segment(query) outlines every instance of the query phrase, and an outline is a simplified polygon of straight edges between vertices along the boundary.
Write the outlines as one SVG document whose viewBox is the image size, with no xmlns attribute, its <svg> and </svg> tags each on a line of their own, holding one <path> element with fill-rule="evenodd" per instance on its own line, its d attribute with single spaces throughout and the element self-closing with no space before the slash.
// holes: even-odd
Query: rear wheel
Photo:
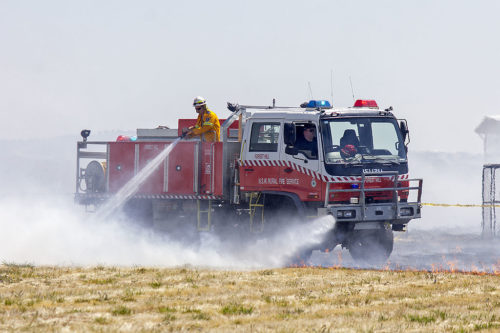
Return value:
<svg viewBox="0 0 500 333">
<path fill-rule="evenodd" d="M 379 264 L 385 263 L 391 254 L 393 249 L 393 242 L 394 242 L 392 230 L 390 228 L 384 227 L 385 228 L 374 230 L 361 230 L 353 231 L 350 238 L 347 246 L 350 254 L 357 261 L 368 263 Z"/>
</svg>

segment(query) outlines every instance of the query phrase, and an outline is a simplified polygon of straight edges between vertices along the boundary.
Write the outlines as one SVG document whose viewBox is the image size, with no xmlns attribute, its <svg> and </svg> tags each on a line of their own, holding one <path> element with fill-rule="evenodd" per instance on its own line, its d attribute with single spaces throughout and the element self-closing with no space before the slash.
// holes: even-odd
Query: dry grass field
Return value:
<svg viewBox="0 0 500 333">
<path fill-rule="evenodd" d="M 85 331 L 104 332 L 111 331 L 148 332 L 179 331 L 256 332 L 267 331 L 290 332 L 417 332 L 440 331 L 453 332 L 500 331 L 500 276 L 440 272 L 436 273 L 356 270 L 336 268 L 292 268 L 252 271 L 232 271 L 186 268 L 171 269 L 102 267 L 84 268 L 37 267 L 4 263 L 0 268 L 0 331 Z"/>
</svg>

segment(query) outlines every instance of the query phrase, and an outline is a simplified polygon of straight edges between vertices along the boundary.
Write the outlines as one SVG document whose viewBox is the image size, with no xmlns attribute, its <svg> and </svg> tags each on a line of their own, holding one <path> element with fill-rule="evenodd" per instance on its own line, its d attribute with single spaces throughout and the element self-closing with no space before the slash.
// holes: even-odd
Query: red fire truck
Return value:
<svg viewBox="0 0 500 333">
<path fill-rule="evenodd" d="M 410 179 L 408 175 L 407 145 L 409 141 L 409 133 L 406 120 L 398 120 L 392 112 L 392 107 L 381 109 L 374 100 L 357 100 L 352 108 L 333 108 L 328 101 L 312 101 L 294 107 L 262 106 L 227 104 L 232 114 L 225 120 L 221 120 L 221 142 L 203 142 L 195 139 L 181 140 L 153 173 L 129 198 L 124 209 L 131 212 L 140 212 L 142 218 L 157 228 L 172 230 L 181 224 L 199 231 L 220 231 L 235 228 L 244 232 L 258 233 L 273 229 L 277 230 L 294 217 L 306 223 L 312 218 L 331 214 L 335 219 L 335 226 L 316 247 L 320 249 L 332 248 L 339 244 L 346 248 L 355 259 L 368 260 L 376 252 L 379 259 L 387 259 L 393 250 L 393 231 L 403 231 L 411 219 L 419 218 L 421 214 L 422 179 Z M 137 137 L 119 137 L 116 142 L 87 141 L 90 131 L 82 131 L 83 140 L 77 144 L 77 163 L 76 202 L 89 207 L 99 207 L 135 176 L 145 165 L 182 135 L 182 129 L 194 124 L 196 119 L 180 119 L 178 129 L 137 129 Z M 302 144 L 307 134 L 309 139 L 306 145 Z M 313 248 L 304 251 L 310 254 Z"/>
</svg>

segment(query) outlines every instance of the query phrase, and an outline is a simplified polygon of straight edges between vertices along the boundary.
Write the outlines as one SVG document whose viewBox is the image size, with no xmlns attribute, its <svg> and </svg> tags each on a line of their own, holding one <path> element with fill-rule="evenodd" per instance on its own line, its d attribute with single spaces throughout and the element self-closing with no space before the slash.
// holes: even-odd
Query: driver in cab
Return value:
<svg viewBox="0 0 500 333">
<path fill-rule="evenodd" d="M 318 148 L 316 134 L 316 129 L 315 125 L 311 124 L 305 124 L 303 129 L 303 133 L 297 139 L 295 143 L 294 148 L 300 151 L 306 151 L 313 159 L 317 159 L 318 155 Z"/>
</svg>

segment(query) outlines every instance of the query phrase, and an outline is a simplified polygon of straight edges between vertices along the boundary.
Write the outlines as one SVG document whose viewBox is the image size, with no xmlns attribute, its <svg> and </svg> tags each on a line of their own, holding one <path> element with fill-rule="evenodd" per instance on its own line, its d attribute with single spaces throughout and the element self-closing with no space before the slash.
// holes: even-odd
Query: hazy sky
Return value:
<svg viewBox="0 0 500 333">
<path fill-rule="evenodd" d="M 210 107 L 222 118 L 228 116 L 225 101 L 235 101 L 245 104 L 270 104 L 274 97 L 279 105 L 297 105 L 309 98 L 308 85 L 310 81 L 315 98 L 330 98 L 330 71 L 334 72 L 334 105 L 349 106 L 353 103 L 349 81 L 351 76 L 356 97 L 375 98 L 383 108 L 392 105 L 397 116 L 408 119 L 412 141 L 410 150 L 481 151 L 482 141 L 473 131 L 485 114 L 500 114 L 500 1 L 371 1 L 273 1 L 269 0 L 237 1 L 40 1 L 0 0 L 0 139 L 34 138 L 77 133 L 84 127 L 97 131 L 156 127 L 159 123 L 177 127 L 177 118 L 195 117 L 191 99 L 197 95 L 206 97 Z"/>
</svg>

